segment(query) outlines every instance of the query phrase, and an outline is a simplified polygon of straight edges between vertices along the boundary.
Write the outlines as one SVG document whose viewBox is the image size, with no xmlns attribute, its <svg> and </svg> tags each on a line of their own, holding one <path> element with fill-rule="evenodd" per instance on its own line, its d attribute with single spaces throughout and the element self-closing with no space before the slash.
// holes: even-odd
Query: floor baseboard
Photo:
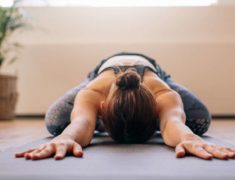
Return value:
<svg viewBox="0 0 235 180">
<path fill-rule="evenodd" d="M 228 119 L 235 120 L 235 114 L 212 114 L 212 119 Z"/>
<path fill-rule="evenodd" d="M 45 114 L 16 114 L 15 118 L 18 119 L 44 119 L 45 118 Z"/>
</svg>

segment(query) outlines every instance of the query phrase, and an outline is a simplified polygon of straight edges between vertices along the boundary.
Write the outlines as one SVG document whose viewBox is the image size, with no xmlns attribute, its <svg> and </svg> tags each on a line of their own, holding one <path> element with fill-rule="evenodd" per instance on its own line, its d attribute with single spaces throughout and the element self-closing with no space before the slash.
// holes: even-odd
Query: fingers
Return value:
<svg viewBox="0 0 235 180">
<path fill-rule="evenodd" d="M 232 151 L 233 155 L 232 158 L 235 158 L 235 149 L 229 148 L 230 147 L 225 147 L 225 149 L 226 149 L 231 153 Z"/>
<path fill-rule="evenodd" d="M 214 157 L 220 159 L 222 159 L 235 158 L 235 149 L 229 148 L 230 147 L 225 147 L 214 144 L 208 143 L 204 141 L 184 141 L 176 146 L 175 150 L 176 154 L 176 157 L 183 157 L 187 153 L 195 155 L 203 159 L 210 160 Z"/>
<path fill-rule="evenodd" d="M 21 152 L 17 152 L 15 153 L 15 157 L 25 157 L 23 156 L 27 153 L 29 153 L 37 149 L 38 148 L 34 148 Z"/>
<path fill-rule="evenodd" d="M 213 154 L 208 153 L 202 146 L 202 144 L 198 144 L 196 143 L 194 144 L 190 142 L 185 142 L 187 143 L 183 143 L 184 148 L 186 149 L 188 153 L 193 154 L 203 159 L 207 160 L 211 160 L 213 156 L 211 155 Z"/>
<path fill-rule="evenodd" d="M 25 158 L 28 159 L 37 160 L 50 157 L 55 153 L 55 148 L 53 144 L 48 144 L 43 148 L 39 150 L 38 148 L 38 151 L 34 151 L 25 155 Z"/>
<path fill-rule="evenodd" d="M 235 153 L 235 149 L 234 149 L 227 147 L 226 149 L 234 153 Z"/>
<path fill-rule="evenodd" d="M 74 141 L 62 141 L 57 142 L 53 142 L 46 144 L 44 144 L 36 148 L 34 148 L 21 152 L 16 153 L 15 156 L 18 157 L 24 157 L 27 159 L 37 160 L 47 158 L 53 156 L 55 153 L 54 159 L 57 160 L 63 159 L 66 156 L 67 152 L 71 152 L 75 157 L 82 157 L 83 155 L 82 147 L 77 143 Z"/>
<path fill-rule="evenodd" d="M 26 154 L 30 153 L 35 152 L 45 147 L 45 144 L 40 145 L 39 147 L 33 148 L 30 149 L 22 152 L 19 152 L 15 153 L 15 157 L 25 157 Z"/>
<path fill-rule="evenodd" d="M 213 156 L 204 149 L 203 149 L 201 144 L 199 144 L 189 141 L 185 141 L 187 142 L 184 142 L 178 145 L 182 148 L 181 149 L 183 148 L 185 152 L 191 154 L 196 155 L 196 156 L 206 160 L 211 160 Z"/>
<path fill-rule="evenodd" d="M 235 158 L 235 153 L 233 149 L 225 147 L 212 144 L 213 145 L 209 144 L 206 144 L 204 147 L 205 150 L 212 154 L 215 158 L 222 159 Z"/>
<path fill-rule="evenodd" d="M 198 147 L 194 147 L 191 152 L 201 158 L 207 160 L 211 160 L 213 157 L 213 155 L 209 153 L 203 148 L 199 146 Z"/>
<path fill-rule="evenodd" d="M 178 144 L 180 145 L 177 145 L 175 149 L 176 157 L 179 158 L 184 157 L 186 153 L 184 148 L 182 144 Z"/>
<path fill-rule="evenodd" d="M 56 155 L 53 157 L 57 160 L 63 159 L 65 156 L 67 152 L 72 151 L 72 154 L 76 157 L 81 157 L 83 156 L 83 152 L 81 147 L 78 143 L 74 142 L 73 143 L 71 148 L 71 144 L 66 144 L 68 145 L 61 143 L 56 146 Z M 72 150 L 69 150 L 70 149 Z"/>
<path fill-rule="evenodd" d="M 73 155 L 76 157 L 83 157 L 83 152 L 81 147 L 78 143 L 74 142 L 72 152 L 73 150 Z"/>
<path fill-rule="evenodd" d="M 67 152 L 67 150 L 68 148 L 66 144 L 62 143 L 58 144 L 56 146 L 56 155 L 54 157 L 55 160 L 59 160 L 64 158 Z"/>
</svg>

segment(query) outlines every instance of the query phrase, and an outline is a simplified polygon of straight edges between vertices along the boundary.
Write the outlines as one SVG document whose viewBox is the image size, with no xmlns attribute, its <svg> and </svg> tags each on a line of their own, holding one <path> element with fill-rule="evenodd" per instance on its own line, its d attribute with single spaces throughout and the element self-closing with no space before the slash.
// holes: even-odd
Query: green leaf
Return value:
<svg viewBox="0 0 235 180">
<path fill-rule="evenodd" d="M 4 60 L 4 58 L 0 56 L 0 68 Z"/>
<path fill-rule="evenodd" d="M 13 53 L 16 49 L 21 47 L 22 46 L 18 43 L 8 43 L 8 36 L 9 38 L 12 34 L 13 33 L 20 29 L 24 28 L 28 26 L 28 24 L 26 24 L 26 16 L 18 5 L 22 0 L 14 0 L 13 5 L 9 8 L 4 7 L 0 7 L 0 68 L 2 64 L 7 58 L 7 60 L 9 63 L 9 64 L 13 63 L 16 59 L 16 57 L 10 58 L 9 55 L 13 50 Z M 9 57 L 10 59 L 10 60 L 8 59 Z"/>
</svg>

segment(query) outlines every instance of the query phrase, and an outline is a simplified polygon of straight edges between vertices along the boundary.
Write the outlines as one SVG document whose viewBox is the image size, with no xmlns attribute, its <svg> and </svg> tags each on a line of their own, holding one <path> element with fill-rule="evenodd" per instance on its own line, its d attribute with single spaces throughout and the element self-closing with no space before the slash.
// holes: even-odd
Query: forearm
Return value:
<svg viewBox="0 0 235 180">
<path fill-rule="evenodd" d="M 182 141 L 188 139 L 195 138 L 196 136 L 183 122 L 176 118 L 174 119 L 172 119 L 167 122 L 163 131 L 162 132 L 162 136 L 164 140 L 165 144 L 169 145 L 170 146 L 174 147 Z"/>
<path fill-rule="evenodd" d="M 89 125 L 89 121 L 84 120 L 86 119 L 82 119 L 78 117 L 74 119 L 73 119 L 69 125 L 65 128 L 61 135 L 65 135 L 69 136 L 83 147 L 88 145 L 89 144 L 91 140 L 93 135 L 93 131 L 91 126 Z"/>
<path fill-rule="evenodd" d="M 170 146 L 174 147 L 181 142 L 185 140 L 188 140 L 199 139 L 199 136 L 195 135 L 188 126 L 185 125 L 186 121 L 186 116 L 182 108 L 175 108 L 173 109 L 167 113 L 163 114 L 161 117 L 160 125 L 161 133 L 165 143 L 166 144 Z"/>
</svg>

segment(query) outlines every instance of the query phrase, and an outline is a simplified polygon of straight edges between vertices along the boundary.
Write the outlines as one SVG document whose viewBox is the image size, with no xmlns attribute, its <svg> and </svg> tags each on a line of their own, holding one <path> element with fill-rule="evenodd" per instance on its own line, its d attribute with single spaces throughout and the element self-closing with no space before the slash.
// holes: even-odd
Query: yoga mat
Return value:
<svg viewBox="0 0 235 180">
<path fill-rule="evenodd" d="M 22 147 L 9 149 L 0 154 L 0 180 L 15 180 L 17 179 L 28 180 L 89 180 L 93 179 L 98 180 L 154 180 L 158 179 L 161 180 L 235 180 L 235 159 L 223 160 L 214 159 L 210 161 L 203 160 L 193 156 L 189 156 L 179 159 L 175 158 L 174 149 L 164 145 L 160 136 L 156 135 L 149 141 L 145 144 L 117 144 L 104 134 L 96 134 L 92 141 L 90 146 L 84 149 L 84 158 L 77 158 L 70 156 L 60 161 L 56 161 L 52 158 L 36 161 L 26 160 L 23 158 L 15 158 L 13 153 L 32 147 L 34 147 L 42 143 L 48 142 L 51 138 L 45 138 L 23 146 Z M 207 141 L 235 148 L 234 147 L 218 139 L 207 136 L 203 136 Z"/>
</svg>

